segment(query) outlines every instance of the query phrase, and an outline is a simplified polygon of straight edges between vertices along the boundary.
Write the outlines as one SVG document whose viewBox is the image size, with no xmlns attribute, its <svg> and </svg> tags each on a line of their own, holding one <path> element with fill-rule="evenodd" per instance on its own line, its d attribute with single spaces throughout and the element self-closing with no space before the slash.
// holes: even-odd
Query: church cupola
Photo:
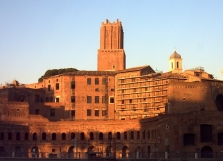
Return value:
<svg viewBox="0 0 223 161">
<path fill-rule="evenodd" d="M 169 71 L 171 71 L 173 73 L 182 73 L 182 60 L 181 55 L 176 52 L 176 51 L 175 49 L 173 55 L 172 53 L 169 59 Z"/>
</svg>

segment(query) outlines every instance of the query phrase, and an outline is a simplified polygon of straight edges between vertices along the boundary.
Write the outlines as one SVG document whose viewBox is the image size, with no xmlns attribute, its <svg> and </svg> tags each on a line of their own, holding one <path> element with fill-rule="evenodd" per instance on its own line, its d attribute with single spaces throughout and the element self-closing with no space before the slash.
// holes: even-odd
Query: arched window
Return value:
<svg viewBox="0 0 223 161">
<path fill-rule="evenodd" d="M 33 140 L 37 140 L 37 133 L 33 133 Z"/>
<path fill-rule="evenodd" d="M 99 134 L 99 140 L 103 140 L 103 133 L 101 131 Z"/>
<path fill-rule="evenodd" d="M 56 83 L 56 90 L 59 90 L 59 83 Z"/>
<path fill-rule="evenodd" d="M 146 139 L 145 129 L 142 133 L 142 139 Z"/>
<path fill-rule="evenodd" d="M 10 131 L 8 134 L 8 140 L 12 140 L 12 133 Z"/>
<path fill-rule="evenodd" d="M 124 132 L 124 140 L 127 140 L 127 132 Z"/>
<path fill-rule="evenodd" d="M 61 139 L 64 140 L 66 140 L 66 134 L 64 133 L 62 133 Z"/>
<path fill-rule="evenodd" d="M 130 134 L 130 139 L 134 139 L 134 132 L 132 130 Z"/>
<path fill-rule="evenodd" d="M 42 134 L 42 140 L 46 140 L 46 133 L 44 131 Z"/>
<path fill-rule="evenodd" d="M 147 134 L 148 139 L 152 139 L 150 137 L 150 130 L 148 130 L 148 136 Z"/>
<path fill-rule="evenodd" d="M 56 133 L 52 133 L 52 140 L 56 140 Z"/>
<path fill-rule="evenodd" d="M 51 91 L 51 85 L 48 85 L 48 91 Z"/>
<path fill-rule="evenodd" d="M 92 131 L 90 134 L 90 140 L 94 140 L 94 133 Z"/>
<path fill-rule="evenodd" d="M 71 133 L 71 140 L 74 140 L 75 138 L 75 133 Z"/>
<path fill-rule="evenodd" d="M 18 131 L 16 134 L 16 140 L 20 140 L 20 133 Z"/>
<path fill-rule="evenodd" d="M 111 140 L 112 138 L 112 132 L 109 132 L 108 135 L 108 139 Z"/>
<path fill-rule="evenodd" d="M 116 139 L 119 140 L 120 140 L 121 136 L 120 138 L 120 132 L 117 132 L 116 135 Z"/>
<path fill-rule="evenodd" d="M 137 131 L 137 139 L 140 139 L 140 131 Z"/>
<path fill-rule="evenodd" d="M 81 132 L 80 137 L 81 140 L 85 140 L 85 136 L 84 132 Z"/>
<path fill-rule="evenodd" d="M 4 140 L 4 132 L 1 132 L 0 136 L 0 140 Z"/>
<path fill-rule="evenodd" d="M 27 131 L 24 136 L 24 140 L 29 140 L 29 133 Z"/>
</svg>

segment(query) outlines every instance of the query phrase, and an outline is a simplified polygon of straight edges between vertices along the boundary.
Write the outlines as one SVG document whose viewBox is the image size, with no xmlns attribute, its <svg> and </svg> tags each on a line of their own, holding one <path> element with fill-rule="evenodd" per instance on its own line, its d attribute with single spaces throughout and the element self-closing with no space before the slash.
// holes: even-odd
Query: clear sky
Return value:
<svg viewBox="0 0 223 161">
<path fill-rule="evenodd" d="M 213 74 L 218 79 L 222 79 L 221 72 L 223 65 L 223 0 L 137 0 L 133 1 L 125 0 L 24 0 L 0 0 L 0 84 L 4 85 L 6 81 L 11 83 L 13 79 L 17 79 L 21 83 L 34 83 L 38 81 L 38 78 L 44 74 L 46 70 L 72 67 L 81 70 L 97 70 L 97 49 L 99 49 L 99 34 L 101 23 L 108 19 L 112 22 L 118 19 L 122 22 L 124 33 L 124 47 L 126 55 L 127 68 L 132 67 L 146 65 L 151 65 L 153 69 L 167 72 L 169 67 L 168 60 L 175 48 L 183 59 L 183 70 L 201 66 L 209 73 Z"/>
</svg>

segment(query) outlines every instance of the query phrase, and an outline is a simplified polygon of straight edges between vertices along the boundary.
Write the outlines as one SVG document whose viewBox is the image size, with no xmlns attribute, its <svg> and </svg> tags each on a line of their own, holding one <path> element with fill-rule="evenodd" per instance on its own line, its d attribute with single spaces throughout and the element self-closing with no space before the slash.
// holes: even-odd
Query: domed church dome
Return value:
<svg viewBox="0 0 223 161">
<path fill-rule="evenodd" d="M 176 51 L 175 49 L 173 54 L 171 54 L 170 59 L 175 58 L 180 58 L 181 60 L 181 55 L 176 52 Z"/>
</svg>

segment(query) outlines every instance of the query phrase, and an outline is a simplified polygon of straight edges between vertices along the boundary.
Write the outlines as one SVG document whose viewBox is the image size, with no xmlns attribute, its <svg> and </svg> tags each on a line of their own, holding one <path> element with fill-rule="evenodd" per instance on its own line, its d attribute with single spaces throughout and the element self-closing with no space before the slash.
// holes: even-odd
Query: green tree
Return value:
<svg viewBox="0 0 223 161">
<path fill-rule="evenodd" d="M 61 69 L 50 69 L 45 72 L 45 74 L 38 79 L 38 82 L 42 82 L 44 78 L 50 77 L 56 75 L 65 73 L 79 71 L 75 68 L 63 68 Z"/>
</svg>

